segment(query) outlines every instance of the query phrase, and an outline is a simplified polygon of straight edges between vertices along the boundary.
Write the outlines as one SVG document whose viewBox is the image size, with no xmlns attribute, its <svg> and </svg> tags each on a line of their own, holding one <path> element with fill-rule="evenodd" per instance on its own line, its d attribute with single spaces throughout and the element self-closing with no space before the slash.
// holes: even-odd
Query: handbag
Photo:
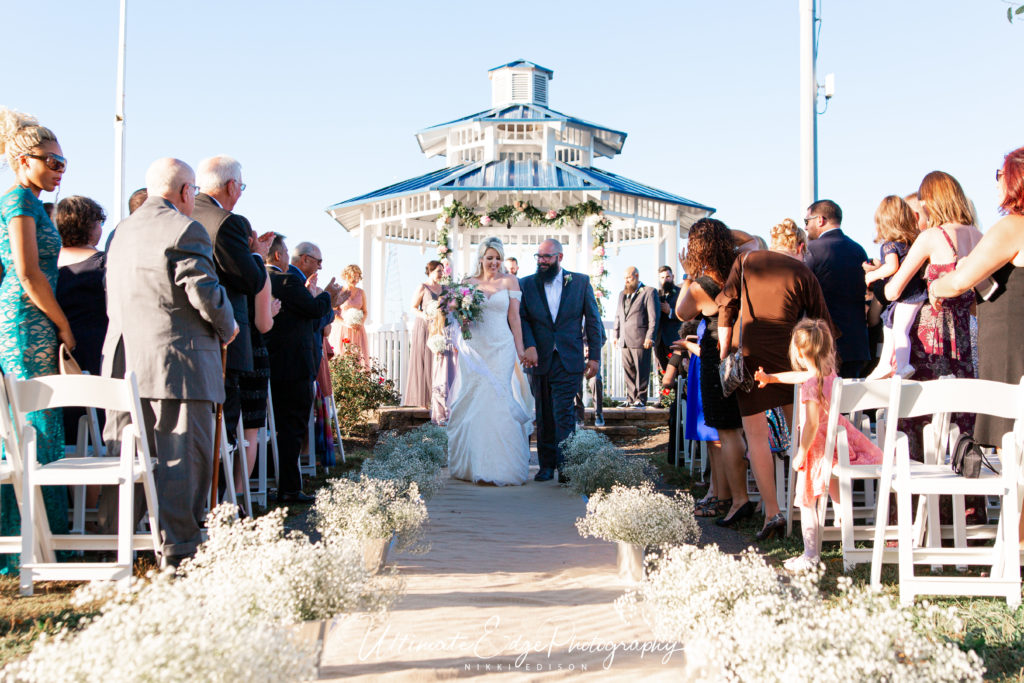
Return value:
<svg viewBox="0 0 1024 683">
<path fill-rule="evenodd" d="M 738 389 L 748 392 L 752 390 L 754 386 L 753 376 L 745 373 L 744 359 L 742 351 L 743 347 L 743 297 L 745 289 L 743 270 L 746 255 L 741 259 L 740 277 L 741 283 L 739 325 L 739 337 L 736 351 L 727 355 L 720 363 L 719 372 L 723 393 L 727 397 Z"/>
<path fill-rule="evenodd" d="M 61 343 L 58 352 L 58 366 L 60 375 L 79 375 L 83 374 L 79 365 L 65 344 Z"/>
<path fill-rule="evenodd" d="M 958 475 L 972 479 L 979 478 L 982 465 L 988 468 L 994 473 L 999 474 L 998 470 L 990 463 L 983 453 L 979 444 L 970 434 L 961 433 L 953 449 L 951 457 L 951 468 Z"/>
</svg>

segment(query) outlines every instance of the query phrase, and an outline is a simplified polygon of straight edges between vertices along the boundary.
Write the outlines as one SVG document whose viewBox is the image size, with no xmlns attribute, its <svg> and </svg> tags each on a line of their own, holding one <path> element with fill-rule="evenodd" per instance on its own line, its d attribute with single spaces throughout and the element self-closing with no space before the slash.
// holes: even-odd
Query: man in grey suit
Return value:
<svg viewBox="0 0 1024 683">
<path fill-rule="evenodd" d="M 657 337 L 660 315 L 659 300 L 656 290 L 639 282 L 639 274 L 635 266 L 626 269 L 624 289 L 619 295 L 613 338 L 613 344 L 622 346 L 622 359 L 625 376 L 627 404 L 642 407 L 646 406 L 651 366 L 652 351 Z"/>
<path fill-rule="evenodd" d="M 163 551 L 161 564 L 173 566 L 194 553 L 200 541 L 204 509 L 210 487 L 214 425 L 214 404 L 224 401 L 221 347 L 231 342 L 239 331 L 228 298 L 216 275 L 210 238 L 203 226 L 190 218 L 198 189 L 192 169 L 181 160 L 166 158 L 153 162 L 146 174 L 148 200 L 118 225 L 108 253 L 107 284 L 108 333 L 104 341 L 102 375 L 122 378 L 128 370 L 138 377 L 145 433 L 155 460 L 155 475 Z M 114 445 L 125 422 L 124 415 L 110 415 L 104 431 L 107 442 Z"/>
</svg>

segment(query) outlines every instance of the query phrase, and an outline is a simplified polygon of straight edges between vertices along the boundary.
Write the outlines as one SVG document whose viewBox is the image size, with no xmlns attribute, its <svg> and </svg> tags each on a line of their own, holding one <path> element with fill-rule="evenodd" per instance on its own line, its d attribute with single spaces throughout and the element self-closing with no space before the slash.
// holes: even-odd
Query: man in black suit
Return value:
<svg viewBox="0 0 1024 683">
<path fill-rule="evenodd" d="M 314 498 L 302 492 L 299 465 L 299 453 L 313 399 L 312 385 L 318 366 L 314 364 L 313 352 L 314 348 L 313 324 L 317 323 L 345 298 L 333 279 L 322 291 L 315 284 L 315 272 L 305 280 L 289 270 L 288 253 L 282 236 L 276 235 L 268 250 L 267 263 L 273 296 L 281 301 L 281 308 L 275 319 L 273 328 L 265 336 L 270 363 L 271 385 L 280 467 L 278 497 L 279 502 L 296 503 L 310 503 Z M 318 249 L 315 258 L 320 259 Z"/>
<path fill-rule="evenodd" d="M 196 176 L 200 191 L 196 198 L 192 218 L 205 226 L 214 248 L 214 261 L 218 278 L 227 293 L 240 332 L 228 347 L 225 377 L 224 417 L 229 439 L 233 442 L 241 409 L 239 383 L 239 374 L 253 369 L 248 300 L 264 287 L 267 277 L 262 261 L 274 233 L 268 233 L 257 241 L 256 248 L 260 255 L 254 255 L 250 250 L 251 225 L 245 217 L 232 212 L 245 187 L 241 177 L 241 164 L 236 160 L 226 156 L 217 156 L 200 161 Z"/>
<path fill-rule="evenodd" d="M 818 200 L 808 208 L 805 223 L 809 240 L 805 261 L 820 283 L 829 313 L 840 333 L 836 346 L 840 362 L 838 373 L 843 378 L 862 378 L 870 358 L 865 304 L 866 288 L 862 265 L 868 259 L 865 250 L 841 231 L 842 211 L 833 200 Z"/>
<path fill-rule="evenodd" d="M 650 375 L 652 350 L 657 337 L 660 314 L 657 295 L 654 289 L 643 285 L 639 280 L 639 274 L 635 266 L 626 269 L 624 289 L 619 294 L 612 344 L 622 347 L 622 360 L 625 378 L 627 404 L 639 407 L 646 407 Z"/>
<path fill-rule="evenodd" d="M 672 351 L 671 345 L 679 339 L 679 332 L 681 321 L 675 316 L 675 307 L 681 289 L 674 284 L 674 275 L 671 267 L 664 265 L 659 268 L 659 292 L 660 314 L 657 339 L 654 350 L 658 366 L 658 372 L 662 375 L 666 372 Z"/>
</svg>

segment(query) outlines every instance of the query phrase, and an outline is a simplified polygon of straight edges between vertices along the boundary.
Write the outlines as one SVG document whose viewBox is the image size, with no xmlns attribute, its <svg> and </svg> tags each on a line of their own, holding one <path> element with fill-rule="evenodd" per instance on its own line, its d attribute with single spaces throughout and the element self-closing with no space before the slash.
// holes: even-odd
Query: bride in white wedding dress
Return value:
<svg viewBox="0 0 1024 683">
<path fill-rule="evenodd" d="M 527 480 L 530 454 L 529 440 L 534 414 L 533 397 L 518 360 L 524 351 L 518 306 L 522 296 L 517 278 L 503 271 L 504 252 L 501 240 L 492 236 L 479 245 L 477 271 L 469 281 L 479 287 L 487 297 L 483 305 L 481 318 L 470 326 L 472 338 L 465 341 L 457 331 L 453 335 L 457 341 L 458 353 L 457 370 L 448 427 L 450 473 L 453 478 L 499 485 L 521 485 Z"/>
</svg>

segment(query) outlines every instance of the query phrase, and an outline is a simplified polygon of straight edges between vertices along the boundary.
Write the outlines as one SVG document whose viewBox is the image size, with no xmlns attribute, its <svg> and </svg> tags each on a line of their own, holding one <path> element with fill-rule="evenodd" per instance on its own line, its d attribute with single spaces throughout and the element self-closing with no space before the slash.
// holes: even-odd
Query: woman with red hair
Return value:
<svg viewBox="0 0 1024 683">
<path fill-rule="evenodd" d="M 1006 155 L 1002 167 L 995 173 L 1001 199 L 1000 210 L 1006 216 L 991 227 L 970 253 L 959 261 L 955 270 L 932 282 L 928 289 L 932 303 L 942 305 L 942 300 L 959 296 L 974 287 L 988 300 L 978 307 L 979 345 L 984 352 L 980 357 L 979 378 L 1016 384 L 1024 374 L 1024 349 L 1019 342 L 1024 335 L 1024 271 L 1024 150 L 1023 146 Z M 1003 433 L 1013 430 L 1012 420 L 978 416 L 974 434 L 978 441 L 1000 447 Z"/>
</svg>

